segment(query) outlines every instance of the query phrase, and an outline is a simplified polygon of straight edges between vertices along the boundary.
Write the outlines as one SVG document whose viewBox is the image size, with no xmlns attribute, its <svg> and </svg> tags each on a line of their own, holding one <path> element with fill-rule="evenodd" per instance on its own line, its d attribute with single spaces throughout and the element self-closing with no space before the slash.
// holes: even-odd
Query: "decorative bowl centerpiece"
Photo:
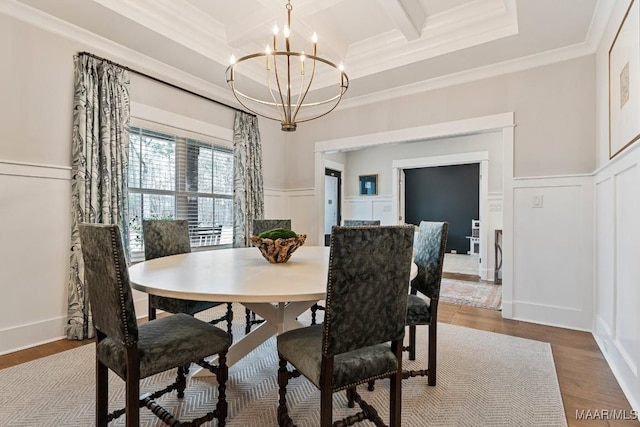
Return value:
<svg viewBox="0 0 640 427">
<path fill-rule="evenodd" d="M 276 228 L 259 234 L 258 236 L 251 235 L 250 239 L 254 246 L 258 247 L 263 257 L 271 263 L 282 263 L 287 262 L 295 250 L 302 245 L 303 245 L 306 239 L 306 234 L 297 234 L 291 230 L 280 228 Z"/>
</svg>

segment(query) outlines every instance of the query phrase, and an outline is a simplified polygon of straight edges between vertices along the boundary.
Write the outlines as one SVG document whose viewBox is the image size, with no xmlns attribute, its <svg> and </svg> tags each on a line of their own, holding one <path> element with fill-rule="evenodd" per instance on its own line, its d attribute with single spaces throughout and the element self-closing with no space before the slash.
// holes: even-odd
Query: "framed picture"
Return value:
<svg viewBox="0 0 640 427">
<path fill-rule="evenodd" d="M 640 137 L 640 25 L 639 0 L 632 0 L 609 50 L 609 159 L 613 158 Z"/>
<path fill-rule="evenodd" d="M 377 195 L 377 181 L 378 175 L 360 175 L 359 178 L 359 195 Z"/>
</svg>

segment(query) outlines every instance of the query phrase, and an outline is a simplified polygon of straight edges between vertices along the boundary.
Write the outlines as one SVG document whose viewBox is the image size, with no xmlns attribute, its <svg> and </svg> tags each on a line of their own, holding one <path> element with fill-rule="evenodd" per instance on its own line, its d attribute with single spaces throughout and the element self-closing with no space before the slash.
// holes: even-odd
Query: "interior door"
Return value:
<svg viewBox="0 0 640 427">
<path fill-rule="evenodd" d="M 324 226 L 325 246 L 329 246 L 330 242 L 331 228 L 335 225 L 339 225 L 341 221 L 341 172 L 333 169 L 325 168 L 325 210 L 324 214 L 325 222 Z"/>
</svg>

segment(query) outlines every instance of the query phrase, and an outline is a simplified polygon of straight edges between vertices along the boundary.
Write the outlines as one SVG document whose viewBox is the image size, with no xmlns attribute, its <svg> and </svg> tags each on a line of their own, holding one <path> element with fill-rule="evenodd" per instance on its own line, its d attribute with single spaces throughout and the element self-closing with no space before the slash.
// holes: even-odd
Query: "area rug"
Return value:
<svg viewBox="0 0 640 427">
<path fill-rule="evenodd" d="M 460 305 L 465 305 L 495 310 L 501 310 L 502 294 L 502 286 L 486 282 L 473 282 L 454 279 L 443 278 L 441 284 L 440 300 L 448 303 Z"/>
<path fill-rule="evenodd" d="M 550 346 L 546 343 L 444 324 L 439 324 L 438 372 L 437 386 L 427 387 L 426 378 L 417 377 L 403 381 L 402 412 L 402 427 L 448 426 L 567 426 Z M 43 426 L 94 426 L 94 346 L 91 344 L 0 371 L 0 426 L 24 427 Z M 231 368 L 227 389 L 229 408 L 228 427 L 262 427 L 275 426 L 278 391 L 276 375 L 278 364 L 273 337 Z M 202 415 L 205 408 L 215 404 L 217 391 L 214 378 L 189 378 L 185 400 L 179 403 L 174 393 L 161 399 L 162 404 L 185 420 Z M 303 378 L 291 380 L 287 395 L 291 416 L 299 427 L 317 427 L 319 423 L 319 392 Z M 360 386 L 362 397 L 376 407 L 384 419 L 388 419 L 388 380 L 379 380 L 373 393 Z M 124 400 L 124 384 L 118 377 L 110 375 L 110 408 L 122 407 Z M 419 331 L 417 361 L 404 363 L 408 369 L 425 368 L 426 334 Z M 143 381 L 142 393 L 173 379 L 174 371 L 155 375 Z M 346 405 L 344 393 L 336 393 L 334 397 L 334 420 L 354 413 Z M 141 426 L 158 426 L 163 425 L 145 409 L 141 409 Z M 124 416 L 111 425 L 124 426 Z M 239 333 L 244 325 L 238 323 L 233 329 Z"/>
</svg>

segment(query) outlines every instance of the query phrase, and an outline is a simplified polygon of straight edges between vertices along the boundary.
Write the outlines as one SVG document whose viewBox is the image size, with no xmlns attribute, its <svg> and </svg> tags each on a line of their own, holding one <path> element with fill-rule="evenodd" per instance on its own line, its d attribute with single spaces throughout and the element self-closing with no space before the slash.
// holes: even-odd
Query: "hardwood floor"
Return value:
<svg viewBox="0 0 640 427">
<path fill-rule="evenodd" d="M 576 420 L 576 411 L 625 410 L 627 415 L 631 415 L 631 408 L 591 334 L 589 333 L 511 320 L 503 319 L 499 311 L 440 303 L 439 308 L 439 322 L 547 342 L 551 345 L 568 425 L 572 427 L 619 426 L 638 425 L 638 421 L 588 420 Z M 92 339 L 81 342 L 63 340 L 6 355 L 0 357 L 0 369 L 16 365 L 62 351 L 92 343 Z M 460 278 L 460 274 L 452 276 L 446 275 L 452 278 Z"/>
</svg>

